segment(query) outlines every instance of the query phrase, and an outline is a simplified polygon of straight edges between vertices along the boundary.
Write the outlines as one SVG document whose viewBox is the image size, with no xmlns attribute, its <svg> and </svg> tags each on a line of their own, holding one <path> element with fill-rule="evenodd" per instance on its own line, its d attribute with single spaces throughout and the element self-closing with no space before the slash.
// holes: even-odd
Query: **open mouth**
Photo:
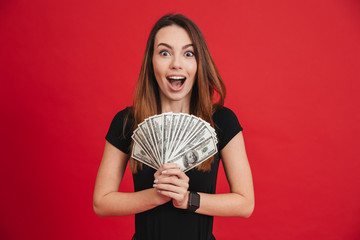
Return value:
<svg viewBox="0 0 360 240">
<path fill-rule="evenodd" d="M 167 77 L 166 77 L 171 86 L 175 89 L 177 89 L 181 88 L 181 87 L 184 83 L 186 81 L 186 77 L 180 76 L 169 76 Z"/>
</svg>

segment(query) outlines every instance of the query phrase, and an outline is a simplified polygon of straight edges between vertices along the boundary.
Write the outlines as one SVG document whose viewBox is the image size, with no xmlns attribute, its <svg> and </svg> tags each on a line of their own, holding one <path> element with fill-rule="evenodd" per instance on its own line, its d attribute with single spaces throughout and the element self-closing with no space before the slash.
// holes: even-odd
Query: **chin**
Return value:
<svg viewBox="0 0 360 240">
<path fill-rule="evenodd" d="M 168 94 L 170 95 L 166 96 L 170 101 L 179 101 L 186 100 L 188 95 L 189 96 L 191 95 L 177 94 Z"/>
<path fill-rule="evenodd" d="M 184 99 L 183 97 L 167 97 L 168 100 L 172 102 L 176 102 L 180 101 Z"/>
</svg>

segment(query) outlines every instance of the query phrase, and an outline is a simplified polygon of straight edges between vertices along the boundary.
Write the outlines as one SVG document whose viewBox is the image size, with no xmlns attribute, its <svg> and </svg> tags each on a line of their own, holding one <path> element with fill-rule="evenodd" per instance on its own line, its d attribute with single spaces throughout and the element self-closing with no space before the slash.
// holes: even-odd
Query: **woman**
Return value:
<svg viewBox="0 0 360 240">
<path fill-rule="evenodd" d="M 250 217 L 254 207 L 254 196 L 251 172 L 245 150 L 241 127 L 235 115 L 230 109 L 223 107 L 225 92 L 225 86 L 211 57 L 204 38 L 198 27 L 191 20 L 180 14 L 175 15 L 166 15 L 157 21 L 150 34 L 134 95 L 133 106 L 123 110 L 114 117 L 107 135 L 104 153 L 98 172 L 94 193 L 94 211 L 100 216 L 117 216 L 135 214 L 135 232 L 134 239 L 215 239 L 212 233 L 213 216 L 231 216 Z M 195 115 L 210 123 L 216 130 L 219 142 L 217 146 L 219 154 L 207 160 L 200 165 L 185 173 L 174 163 L 163 164 L 157 171 L 130 158 L 132 132 L 145 118 L 165 112 L 186 113 Z M 217 172 L 221 156 L 230 188 L 230 194 L 215 194 Z M 128 161 L 133 175 L 135 193 L 117 192 Z M 214 105 L 214 90 L 220 98 Z"/>
</svg>

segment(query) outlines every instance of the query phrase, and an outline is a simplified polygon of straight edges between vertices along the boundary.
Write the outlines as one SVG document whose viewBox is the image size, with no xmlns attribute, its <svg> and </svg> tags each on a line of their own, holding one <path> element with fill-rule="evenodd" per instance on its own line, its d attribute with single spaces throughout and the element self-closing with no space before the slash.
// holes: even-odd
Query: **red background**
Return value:
<svg viewBox="0 0 360 240">
<path fill-rule="evenodd" d="M 134 231 L 134 217 L 98 218 L 92 210 L 92 195 L 97 169 L 102 155 L 105 134 L 115 113 L 131 104 L 133 90 L 138 75 L 147 37 L 152 26 L 159 17 L 168 12 L 181 12 L 195 21 L 203 31 L 214 59 L 222 75 L 228 90 L 226 105 L 234 110 L 243 126 L 248 156 L 253 172 L 256 201 L 255 211 L 249 219 L 215 217 L 214 234 L 219 239 L 360 239 L 359 143 L 360 101 L 360 4 L 357 0 L 297 1 L 157 1 L 97 1 L 71 0 L 55 1 L 37 0 L 31 1 L 16 0 L 0 2 L 1 156 L 0 185 L 0 239 L 129 239 Z M 121 186 L 121 191 L 133 191 L 131 175 L 128 170 Z M 218 181 L 218 192 L 229 191 L 222 169 Z"/>
</svg>

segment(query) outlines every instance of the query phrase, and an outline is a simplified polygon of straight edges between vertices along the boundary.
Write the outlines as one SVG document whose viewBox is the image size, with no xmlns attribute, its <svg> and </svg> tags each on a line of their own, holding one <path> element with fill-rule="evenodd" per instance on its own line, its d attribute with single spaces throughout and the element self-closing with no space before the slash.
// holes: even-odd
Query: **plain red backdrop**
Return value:
<svg viewBox="0 0 360 240">
<path fill-rule="evenodd" d="M 133 92 L 145 48 L 146 39 L 154 22 L 165 13 L 180 12 L 194 20 L 203 31 L 213 57 L 222 75 L 228 90 L 226 105 L 234 110 L 243 126 L 248 155 L 253 173 L 256 201 L 255 211 L 249 219 L 215 217 L 214 234 L 219 239 L 360 239 L 359 146 L 358 142 L 360 115 L 360 3 L 354 0 L 292 1 L 283 0 L 267 1 L 133 1 L 125 2 L 108 0 L 102 1 L 67 0 L 59 1 L 37 0 L 33 1 L 16 0 L 0 2 L 1 157 L 0 180 L 1 184 L 0 239 L 129 239 L 134 231 L 134 217 L 98 218 L 92 210 L 92 196 L 95 178 L 105 142 L 104 138 L 112 118 L 119 110 L 131 104 Z M 128 170 L 120 187 L 121 191 L 133 191 L 131 175 Z M 218 192 L 229 191 L 222 168 L 218 180 Z"/>
</svg>

